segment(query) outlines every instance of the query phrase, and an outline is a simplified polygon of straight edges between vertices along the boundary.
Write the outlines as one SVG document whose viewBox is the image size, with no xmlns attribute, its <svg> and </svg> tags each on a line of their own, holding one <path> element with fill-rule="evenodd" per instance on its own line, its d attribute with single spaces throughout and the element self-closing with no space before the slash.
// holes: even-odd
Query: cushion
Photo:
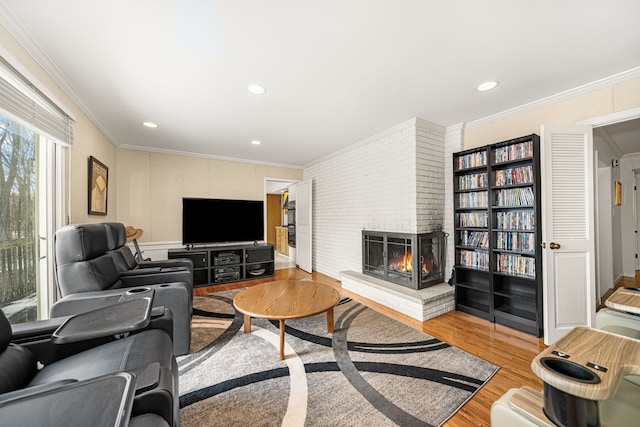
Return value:
<svg viewBox="0 0 640 427">
<path fill-rule="evenodd" d="M 29 383 L 36 373 L 37 369 L 37 360 L 31 351 L 22 347 L 11 344 L 0 354 L 0 394 L 5 393 L 24 388 Z"/>
</svg>

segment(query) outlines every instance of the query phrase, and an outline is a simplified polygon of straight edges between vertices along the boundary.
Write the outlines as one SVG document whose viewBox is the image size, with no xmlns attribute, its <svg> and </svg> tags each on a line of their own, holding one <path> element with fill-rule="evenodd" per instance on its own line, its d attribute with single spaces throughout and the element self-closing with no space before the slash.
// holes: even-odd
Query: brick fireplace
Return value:
<svg viewBox="0 0 640 427">
<path fill-rule="evenodd" d="M 409 287 L 387 280 L 364 274 L 362 230 L 384 231 L 403 234 L 419 235 L 445 230 L 445 180 L 446 166 L 452 161 L 445 159 L 445 127 L 416 118 L 360 141 L 304 168 L 304 179 L 313 181 L 314 190 L 313 203 L 313 242 L 314 270 L 341 280 L 345 289 L 421 320 L 437 315 L 453 308 L 453 288 L 444 283 L 450 267 L 445 265 L 429 287 L 415 286 Z M 439 290 L 447 296 L 447 302 L 435 303 L 430 295 Z M 412 255 L 416 253 L 412 247 Z"/>
</svg>

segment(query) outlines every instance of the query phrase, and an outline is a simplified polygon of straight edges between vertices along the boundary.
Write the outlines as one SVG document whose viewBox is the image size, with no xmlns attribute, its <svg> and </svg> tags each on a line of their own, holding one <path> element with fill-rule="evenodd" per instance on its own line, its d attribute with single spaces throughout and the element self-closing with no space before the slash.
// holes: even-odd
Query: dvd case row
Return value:
<svg viewBox="0 0 640 427">
<path fill-rule="evenodd" d="M 535 253 L 535 236 L 533 232 L 497 232 L 495 233 L 496 240 L 495 249 L 523 252 Z"/>
<path fill-rule="evenodd" d="M 513 168 L 508 168 L 495 171 L 495 186 L 501 186 L 523 184 L 528 184 L 533 183 L 534 177 L 533 172 L 533 168 L 530 164 L 526 166 L 524 166 Z"/>
<path fill-rule="evenodd" d="M 532 206 L 535 202 L 533 189 L 529 187 L 525 188 L 516 188 L 499 190 L 495 191 L 495 198 L 494 200 L 495 206 L 505 207 L 512 206 Z"/>
<path fill-rule="evenodd" d="M 484 231 L 474 231 L 460 230 L 459 233 L 459 244 L 469 247 L 484 248 L 489 248 L 489 243 L 488 232 Z"/>
<path fill-rule="evenodd" d="M 505 230 L 535 230 L 535 218 L 534 211 L 510 211 L 506 212 L 496 212 L 496 224 L 493 228 Z"/>
<path fill-rule="evenodd" d="M 477 212 L 471 212 L 469 213 L 457 213 L 457 219 L 458 227 L 465 227 L 484 228 L 488 227 L 488 214 L 485 212 L 475 213 Z"/>
<path fill-rule="evenodd" d="M 489 256 L 488 252 L 481 252 L 464 250 L 460 250 L 458 254 L 458 264 L 464 266 L 487 271 L 489 262 Z"/>
<path fill-rule="evenodd" d="M 531 278 L 535 278 L 535 258 L 519 256 L 520 255 L 501 254 L 496 255 L 496 272 L 504 273 L 514 275 L 523 276 Z"/>
<path fill-rule="evenodd" d="M 478 151 L 478 152 L 466 154 L 457 158 L 457 169 L 459 170 L 488 165 L 487 164 L 487 155 L 486 151 Z"/>
<path fill-rule="evenodd" d="M 495 163 L 500 163 L 515 160 L 525 159 L 533 157 L 533 141 L 529 140 L 521 143 L 513 144 L 507 146 L 494 149 L 494 159 Z"/>
<path fill-rule="evenodd" d="M 482 189 L 488 187 L 487 177 L 487 173 L 475 173 L 471 174 L 465 175 L 458 177 L 458 190 L 465 190 Z"/>
<path fill-rule="evenodd" d="M 488 195 L 486 190 L 481 192 L 473 193 L 468 193 L 458 194 L 459 198 L 459 202 L 458 207 L 463 208 L 486 208 L 488 205 Z"/>
</svg>

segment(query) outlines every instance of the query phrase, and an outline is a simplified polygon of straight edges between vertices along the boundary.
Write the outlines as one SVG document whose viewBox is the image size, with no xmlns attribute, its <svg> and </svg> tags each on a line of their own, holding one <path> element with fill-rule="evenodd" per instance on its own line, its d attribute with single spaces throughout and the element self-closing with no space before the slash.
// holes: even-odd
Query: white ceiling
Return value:
<svg viewBox="0 0 640 427">
<path fill-rule="evenodd" d="M 301 166 L 416 116 L 446 126 L 478 119 L 568 90 L 640 66 L 640 0 L 450 1 L 398 0 L 279 0 L 133 0 L 0 0 L 0 21 L 29 49 L 116 145 L 145 147 Z M 483 93 L 475 91 L 476 85 L 492 78 L 501 81 L 497 89 Z M 251 82 L 261 84 L 268 90 L 264 96 L 251 95 L 246 89 Z M 157 130 L 141 127 L 142 120 L 159 123 Z M 254 138 L 263 141 L 259 147 L 249 144 Z"/>
</svg>

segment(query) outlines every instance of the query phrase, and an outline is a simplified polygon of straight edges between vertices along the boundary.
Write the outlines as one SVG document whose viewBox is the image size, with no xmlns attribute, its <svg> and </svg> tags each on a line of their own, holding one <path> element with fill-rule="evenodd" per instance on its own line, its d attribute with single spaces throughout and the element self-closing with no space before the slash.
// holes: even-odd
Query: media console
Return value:
<svg viewBox="0 0 640 427">
<path fill-rule="evenodd" d="M 168 254 L 168 259 L 185 258 L 192 260 L 194 267 L 194 286 L 209 286 L 274 276 L 274 246 L 270 244 L 243 244 L 226 246 L 221 245 L 200 247 L 189 249 L 169 249 Z"/>
</svg>

